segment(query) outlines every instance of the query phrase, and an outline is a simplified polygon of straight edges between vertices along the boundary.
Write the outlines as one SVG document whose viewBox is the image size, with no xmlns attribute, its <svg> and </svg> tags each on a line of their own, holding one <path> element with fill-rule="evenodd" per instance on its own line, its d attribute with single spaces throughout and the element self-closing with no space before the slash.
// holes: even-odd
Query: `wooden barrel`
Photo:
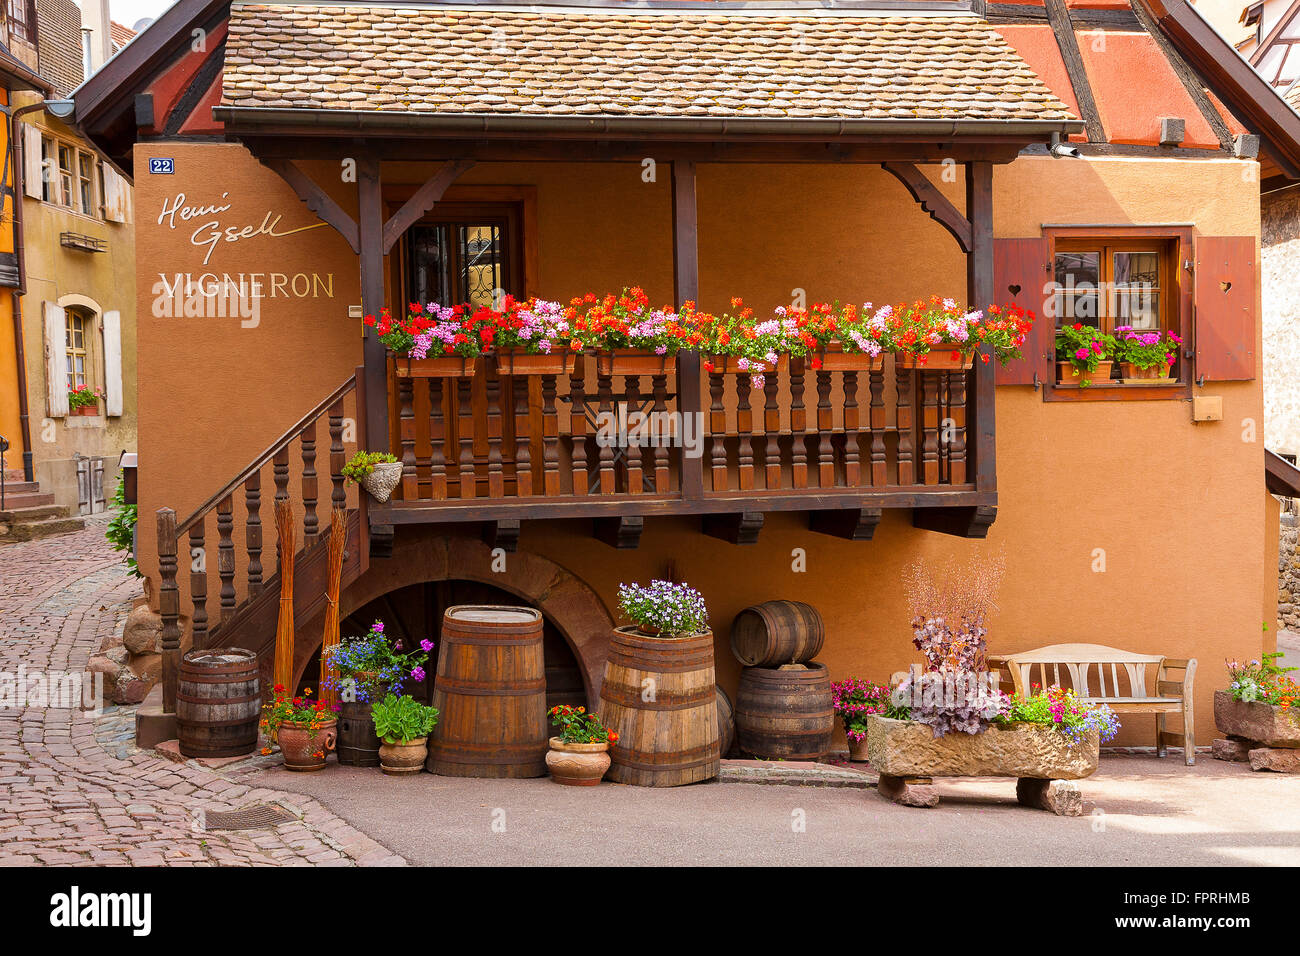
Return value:
<svg viewBox="0 0 1300 956">
<path fill-rule="evenodd" d="M 187 757 L 231 757 L 251 753 L 258 744 L 261 704 L 258 659 L 252 651 L 229 647 L 190 651 L 185 654 L 179 667 L 176 703 L 177 736 L 180 752 Z"/>
<path fill-rule="evenodd" d="M 806 665 L 795 665 L 778 668 L 745 668 L 742 672 L 735 712 L 736 732 L 741 752 L 766 759 L 817 760 L 829 753 L 834 726 L 834 713 L 828 672 L 823 664 L 812 662 Z"/>
<path fill-rule="evenodd" d="M 429 742 L 428 770 L 437 774 L 468 777 L 520 778 L 545 776 L 548 739 L 542 615 L 532 608 L 500 606 L 462 605 L 448 608 L 444 616 L 432 702 L 441 715 Z"/>
<path fill-rule="evenodd" d="M 812 606 L 801 602 L 777 600 L 748 607 L 739 613 L 732 623 L 730 637 L 733 654 L 745 666 L 778 666 L 790 663 L 805 663 L 814 659 L 821 650 L 824 640 L 824 626 L 819 612 Z"/>
<path fill-rule="evenodd" d="M 735 737 L 734 710 L 730 698 L 721 687 L 716 686 L 716 701 L 718 716 L 720 747 L 720 757 L 726 757 L 730 754 Z"/>
<path fill-rule="evenodd" d="M 628 627 L 615 629 L 605 667 L 601 693 L 601 715 L 607 725 L 616 731 L 620 737 L 611 750 L 612 763 L 606 777 L 616 782 L 641 786 L 666 787 L 692 783 L 716 777 L 720 768 L 719 729 L 717 712 L 712 633 L 673 639 L 650 637 Z"/>
<path fill-rule="evenodd" d="M 380 742 L 376 734 L 371 702 L 341 702 L 338 717 L 338 729 L 336 747 L 336 756 L 340 764 L 354 766 L 376 766 L 380 765 L 379 752 Z"/>
</svg>

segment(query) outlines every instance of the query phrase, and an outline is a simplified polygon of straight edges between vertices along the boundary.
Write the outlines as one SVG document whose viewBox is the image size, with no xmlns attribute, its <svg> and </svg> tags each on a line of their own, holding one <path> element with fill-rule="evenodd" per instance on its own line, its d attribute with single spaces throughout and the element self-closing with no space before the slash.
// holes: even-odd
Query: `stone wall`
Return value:
<svg viewBox="0 0 1300 956">
<path fill-rule="evenodd" d="M 1300 294 L 1300 188 L 1292 187 L 1264 194 L 1261 198 L 1262 251 L 1261 264 L 1265 425 L 1264 436 L 1267 447 L 1277 452 L 1300 453 Z"/>
<path fill-rule="evenodd" d="M 1278 629 L 1300 632 L 1300 514 L 1297 505 L 1300 499 L 1283 499 L 1278 567 L 1279 577 Z"/>
</svg>

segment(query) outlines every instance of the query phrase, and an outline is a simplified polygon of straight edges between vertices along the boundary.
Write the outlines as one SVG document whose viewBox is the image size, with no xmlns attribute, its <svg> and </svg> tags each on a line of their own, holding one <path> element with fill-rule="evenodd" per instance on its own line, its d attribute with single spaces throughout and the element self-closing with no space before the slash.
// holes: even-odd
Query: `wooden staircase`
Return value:
<svg viewBox="0 0 1300 956">
<path fill-rule="evenodd" d="M 194 648 L 235 646 L 253 650 L 266 661 L 273 651 L 279 603 L 280 555 L 268 556 L 269 575 L 263 570 L 263 480 L 268 476 L 274 495 L 266 522 L 275 536 L 274 503 L 288 500 L 295 514 L 294 603 L 295 621 L 301 628 L 323 611 L 327 573 L 329 528 L 333 508 L 343 509 L 348 524 L 341 586 L 354 582 L 369 567 L 366 496 L 346 484 L 341 472 L 348 458 L 343 438 L 346 421 L 356 424 L 356 448 L 365 448 L 362 368 L 358 370 L 184 520 L 178 522 L 173 509 L 161 508 L 157 514 L 159 569 L 159 608 L 163 623 L 163 711 L 173 713 L 182 633 L 188 630 Z M 318 501 L 317 448 L 326 425 L 328 498 Z M 216 561 L 210 560 L 209 527 L 216 524 Z M 216 568 L 215 608 L 209 608 L 211 571 Z M 237 542 L 234 531 L 238 516 L 244 531 Z"/>
<path fill-rule="evenodd" d="M 6 471 L 3 500 L 0 504 L 0 543 L 27 541 L 85 529 L 85 518 L 70 514 L 70 509 L 55 505 L 53 493 L 42 493 L 37 482 L 24 481 L 22 471 Z"/>
</svg>

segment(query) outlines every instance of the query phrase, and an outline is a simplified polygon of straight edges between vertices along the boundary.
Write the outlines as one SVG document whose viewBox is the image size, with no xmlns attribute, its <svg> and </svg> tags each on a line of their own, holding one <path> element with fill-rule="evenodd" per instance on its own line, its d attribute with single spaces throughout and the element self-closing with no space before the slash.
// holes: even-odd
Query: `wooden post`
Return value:
<svg viewBox="0 0 1300 956">
<path fill-rule="evenodd" d="M 221 623 L 226 624 L 233 615 L 236 607 L 236 591 L 234 586 L 235 560 L 233 538 L 233 504 L 232 495 L 227 495 L 216 505 L 218 533 L 218 572 L 220 584 L 220 601 Z"/>
<path fill-rule="evenodd" d="M 994 302 L 993 271 L 993 200 L 992 165 L 987 162 L 971 162 L 966 165 L 966 213 L 971 225 L 971 249 L 967 257 L 968 308 L 985 309 Z M 995 377 L 996 363 L 989 347 L 983 347 L 977 356 L 974 371 L 975 382 L 973 400 L 975 433 L 974 437 L 975 483 L 977 491 L 996 491 Z"/>
<path fill-rule="evenodd" d="M 698 231 L 695 162 L 681 159 L 672 161 L 674 282 L 676 305 L 680 308 L 686 301 L 698 301 Z M 682 416 L 696 416 L 693 421 L 702 423 L 704 409 L 700 377 L 701 369 L 699 352 L 678 352 L 677 363 L 678 409 Z M 702 457 L 689 457 L 683 453 L 681 461 L 681 489 L 684 499 L 703 497 L 703 477 L 704 463 Z"/>
<path fill-rule="evenodd" d="M 378 315 L 384 304 L 383 245 L 384 214 L 379 161 L 368 156 L 360 160 L 357 166 L 358 200 L 359 259 L 363 314 Z M 366 440 L 370 450 L 389 451 L 391 442 L 388 419 L 387 351 L 372 329 L 366 333 L 363 352 L 365 372 L 366 414 Z"/>
<path fill-rule="evenodd" d="M 168 507 L 156 511 L 157 527 L 157 547 L 159 563 L 159 606 L 162 623 L 161 635 L 162 657 L 163 712 L 172 715 L 175 711 L 180 652 L 179 605 L 179 592 L 177 584 L 177 552 L 176 513 Z"/>
</svg>

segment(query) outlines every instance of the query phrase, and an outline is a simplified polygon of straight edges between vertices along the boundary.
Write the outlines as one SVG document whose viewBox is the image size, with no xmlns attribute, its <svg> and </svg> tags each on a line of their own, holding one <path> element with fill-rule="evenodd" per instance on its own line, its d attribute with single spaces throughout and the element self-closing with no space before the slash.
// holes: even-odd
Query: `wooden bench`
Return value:
<svg viewBox="0 0 1300 956">
<path fill-rule="evenodd" d="M 1158 756 L 1165 756 L 1167 742 L 1183 746 L 1186 765 L 1195 764 L 1193 682 L 1197 663 L 1195 659 L 1180 659 L 1138 654 L 1102 645 L 1074 643 L 1053 645 L 1006 655 L 989 655 L 990 669 L 1000 667 L 1009 673 L 1017 693 L 1028 694 L 1034 682 L 1044 688 L 1056 685 L 1070 688 L 1084 701 L 1091 704 L 1104 703 L 1118 714 L 1151 713 L 1156 715 L 1156 744 Z M 1167 714 L 1182 714 L 1182 734 L 1166 730 Z M 1148 665 L 1155 665 L 1155 696 L 1151 696 L 1146 679 Z M 1128 693 L 1122 691 L 1121 673 L 1127 678 Z M 1170 671 L 1182 671 L 1182 679 L 1171 679 Z M 1063 672 L 1069 684 L 1061 682 Z M 1036 667 L 1038 674 L 1036 680 L 1032 675 Z"/>
</svg>

